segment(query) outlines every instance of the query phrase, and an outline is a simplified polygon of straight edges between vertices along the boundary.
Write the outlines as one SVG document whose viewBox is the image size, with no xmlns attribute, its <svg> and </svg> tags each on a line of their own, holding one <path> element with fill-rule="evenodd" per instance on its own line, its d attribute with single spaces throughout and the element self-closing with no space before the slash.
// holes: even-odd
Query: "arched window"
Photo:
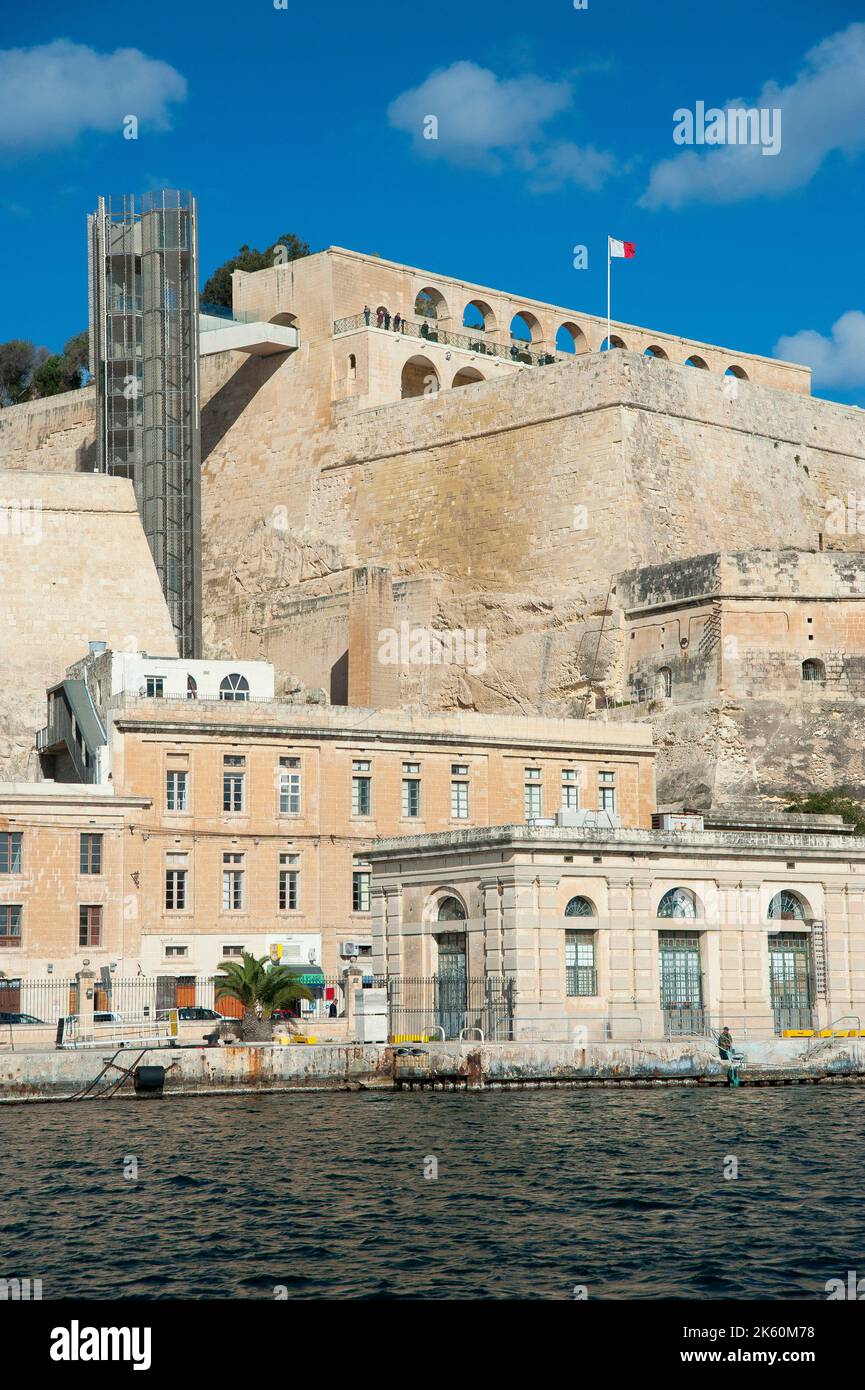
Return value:
<svg viewBox="0 0 865 1390">
<path fill-rule="evenodd" d="M 438 906 L 437 921 L 466 921 L 466 914 L 463 905 L 455 896 L 447 896 L 440 901 Z"/>
<path fill-rule="evenodd" d="M 357 370 L 356 355 L 352 353 L 348 355 L 348 375 L 349 379 L 356 379 Z"/>
<path fill-rule="evenodd" d="M 825 681 L 825 667 L 823 661 L 816 659 L 807 659 L 802 663 L 801 672 L 803 681 L 812 682 L 821 682 Z"/>
<path fill-rule="evenodd" d="M 568 917 L 595 917 L 596 913 L 594 905 L 586 896 L 578 895 L 571 898 L 566 906 L 564 915 Z"/>
<path fill-rule="evenodd" d="M 671 698 L 672 690 L 672 672 L 671 668 L 665 666 L 658 669 L 657 675 L 663 698 L 667 699 Z"/>
<path fill-rule="evenodd" d="M 588 351 L 588 342 L 582 329 L 576 323 L 566 322 L 561 325 L 557 331 L 555 343 L 556 351 L 565 354 L 580 354 Z"/>
<path fill-rule="evenodd" d="M 187 679 L 187 699 L 193 699 L 197 698 L 197 684 L 194 678 L 191 674 L 188 674 Z"/>
<path fill-rule="evenodd" d="M 463 315 L 463 327 L 483 332 L 495 332 L 497 326 L 495 316 L 490 306 L 482 301 L 473 300 L 466 304 Z"/>
<path fill-rule="evenodd" d="M 539 320 L 528 311 L 520 311 L 513 316 L 510 326 L 510 335 L 513 340 L 526 343 L 542 341 L 543 333 Z"/>
<path fill-rule="evenodd" d="M 441 292 L 432 287 L 425 287 L 417 294 L 414 305 L 415 316 L 424 319 L 437 319 L 442 320 L 449 317 L 446 302 Z"/>
<path fill-rule="evenodd" d="M 741 367 L 734 364 L 726 369 L 725 375 L 735 377 L 741 380 L 749 380 L 746 371 Z"/>
<path fill-rule="evenodd" d="M 649 357 L 668 360 L 668 354 L 660 347 L 656 345 L 651 345 L 646 348 L 643 355 Z"/>
<path fill-rule="evenodd" d="M 440 384 L 439 378 L 433 363 L 426 357 L 415 355 L 404 364 L 401 376 L 401 397 L 404 399 L 435 394 L 439 390 Z"/>
<path fill-rule="evenodd" d="M 702 370 L 709 370 L 707 363 L 699 356 L 695 354 L 690 356 L 686 361 L 684 365 Z"/>
<path fill-rule="evenodd" d="M 696 899 L 691 890 L 681 887 L 676 887 L 665 892 L 658 905 L 657 914 L 658 918 L 693 919 L 697 917 L 697 910 Z"/>
<path fill-rule="evenodd" d="M 228 701 L 246 701 L 249 697 L 249 684 L 246 678 L 238 673 L 230 673 L 220 682 L 220 699 Z"/>
<path fill-rule="evenodd" d="M 805 906 L 799 895 L 790 890 L 782 890 L 774 896 L 770 902 L 767 915 L 770 920 L 791 920 L 802 921 L 806 920 Z"/>
<path fill-rule="evenodd" d="M 620 349 L 627 350 L 625 341 L 616 335 L 611 335 L 608 341 L 606 337 L 602 340 L 600 351 L 606 351 L 609 349 Z"/>
</svg>

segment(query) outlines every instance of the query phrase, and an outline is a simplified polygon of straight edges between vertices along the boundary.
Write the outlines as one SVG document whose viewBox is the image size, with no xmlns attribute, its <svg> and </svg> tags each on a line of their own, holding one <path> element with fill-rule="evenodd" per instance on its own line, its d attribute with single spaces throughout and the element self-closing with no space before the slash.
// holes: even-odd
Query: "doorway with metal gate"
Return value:
<svg viewBox="0 0 865 1390">
<path fill-rule="evenodd" d="M 776 1033 L 810 1029 L 813 1025 L 812 1003 L 813 993 L 810 940 L 806 933 L 785 932 L 770 935 L 768 939 L 771 1001 Z"/>
<path fill-rule="evenodd" d="M 465 931 L 440 933 L 436 938 L 438 961 L 436 996 L 436 1021 L 438 1026 L 444 1029 L 446 1038 L 458 1037 L 465 1024 L 467 1005 L 467 964 Z"/>
<path fill-rule="evenodd" d="M 665 1033 L 668 1037 L 706 1034 L 706 1020 L 703 1001 L 700 934 L 696 932 L 660 932 L 659 939 L 660 994 L 664 1017 Z"/>
</svg>

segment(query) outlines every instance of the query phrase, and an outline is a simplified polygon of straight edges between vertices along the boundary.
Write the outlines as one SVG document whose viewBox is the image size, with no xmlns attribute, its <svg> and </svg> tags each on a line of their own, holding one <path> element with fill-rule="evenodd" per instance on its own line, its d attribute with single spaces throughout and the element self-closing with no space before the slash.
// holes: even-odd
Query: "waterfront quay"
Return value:
<svg viewBox="0 0 865 1390">
<path fill-rule="evenodd" d="M 600 1043 L 577 1047 L 562 1043 L 493 1043 L 461 1042 L 418 1044 L 330 1043 L 289 1045 L 260 1043 L 216 1047 L 179 1043 L 173 1046 L 130 1045 L 88 1049 L 0 1053 L 0 1104 L 111 1099 L 292 1091 L 426 1090 L 467 1091 L 557 1087 L 610 1088 L 682 1086 L 724 1087 L 731 1084 L 730 1066 L 703 1039 L 640 1043 Z M 750 1043 L 735 1071 L 738 1086 L 865 1083 L 865 1039 L 812 1037 Z M 144 1089 L 140 1079 L 157 1069 L 156 1089 Z"/>
</svg>

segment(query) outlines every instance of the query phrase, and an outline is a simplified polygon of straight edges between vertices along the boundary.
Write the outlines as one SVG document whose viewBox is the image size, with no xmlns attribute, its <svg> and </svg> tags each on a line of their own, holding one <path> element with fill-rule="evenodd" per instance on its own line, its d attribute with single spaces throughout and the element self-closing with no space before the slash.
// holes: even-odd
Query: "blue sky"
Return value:
<svg viewBox="0 0 865 1390">
<path fill-rule="evenodd" d="M 684 0 L 591 0 L 579 11 L 572 1 L 440 0 L 434 5 L 287 2 L 285 10 L 266 0 L 153 0 L 143 9 L 97 0 L 84 7 L 46 1 L 6 13 L 0 43 L 0 245 L 5 269 L 0 338 L 25 337 L 56 350 L 87 323 L 85 217 L 99 193 L 189 187 L 199 198 L 202 277 L 246 242 L 261 246 L 292 229 L 316 248 L 339 244 L 595 313 L 606 312 L 606 234 L 636 242 L 636 260 L 616 263 L 613 312 L 618 318 L 747 351 L 771 354 L 778 346 L 816 365 L 815 392 L 865 407 L 865 306 L 862 235 L 865 224 L 865 16 L 855 0 L 735 0 L 696 6 Z M 782 110 L 782 151 L 769 157 L 756 147 L 684 148 L 673 143 L 675 110 L 739 102 Z M 437 115 L 438 140 L 423 140 L 423 117 Z M 122 119 L 137 114 L 138 140 L 123 139 Z M 573 269 L 573 246 L 589 249 L 589 269 Z"/>
</svg>

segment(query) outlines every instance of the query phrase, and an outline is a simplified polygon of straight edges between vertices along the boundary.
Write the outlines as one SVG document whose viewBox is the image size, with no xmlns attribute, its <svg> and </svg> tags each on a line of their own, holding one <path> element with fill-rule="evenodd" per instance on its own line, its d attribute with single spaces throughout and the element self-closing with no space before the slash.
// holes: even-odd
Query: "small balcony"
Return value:
<svg viewBox="0 0 865 1390">
<path fill-rule="evenodd" d="M 266 322 L 258 318 L 235 314 L 221 306 L 201 304 L 199 320 L 199 352 L 202 357 L 225 351 L 240 351 L 253 355 L 266 356 L 294 351 L 300 346 L 300 333 L 294 325 Z"/>
</svg>

